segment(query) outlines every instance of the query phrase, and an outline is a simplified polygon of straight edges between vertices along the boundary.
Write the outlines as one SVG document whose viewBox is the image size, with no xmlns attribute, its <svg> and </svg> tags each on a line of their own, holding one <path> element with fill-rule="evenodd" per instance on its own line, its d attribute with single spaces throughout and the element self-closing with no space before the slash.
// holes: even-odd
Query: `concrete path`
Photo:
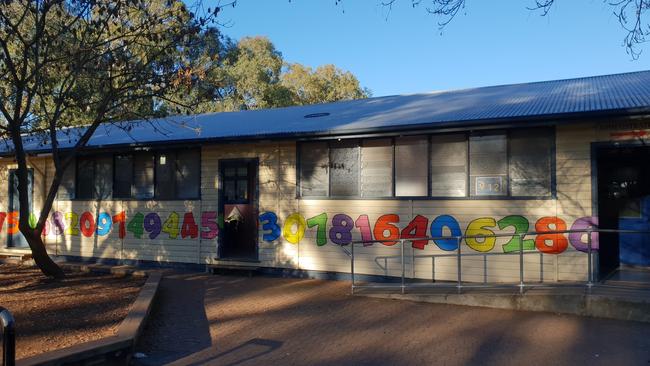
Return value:
<svg viewBox="0 0 650 366">
<path fill-rule="evenodd" d="M 433 364 L 450 365 L 650 365 L 650 324 L 646 323 L 588 318 L 574 316 L 434 304 L 350 296 L 348 282 L 286 279 L 259 277 L 250 278 L 189 273 L 172 273 L 162 281 L 157 305 L 137 350 L 147 354 L 138 364 L 155 365 L 172 362 L 176 365 L 331 365 L 429 365 Z"/>
</svg>

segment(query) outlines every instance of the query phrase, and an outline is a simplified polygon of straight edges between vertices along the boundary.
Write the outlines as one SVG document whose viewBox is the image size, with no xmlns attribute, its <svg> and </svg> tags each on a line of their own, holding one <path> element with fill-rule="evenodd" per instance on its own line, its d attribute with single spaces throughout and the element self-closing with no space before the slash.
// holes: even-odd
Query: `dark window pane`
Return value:
<svg viewBox="0 0 650 366">
<path fill-rule="evenodd" d="M 465 134 L 454 134 L 448 135 L 433 136 L 431 140 L 431 195 L 439 197 L 462 197 L 467 195 L 467 165 L 468 143 Z"/>
<path fill-rule="evenodd" d="M 131 189 L 133 177 L 133 159 L 132 155 L 116 155 L 114 160 L 115 166 L 115 175 L 113 196 L 117 198 L 131 198 Z"/>
<path fill-rule="evenodd" d="M 186 151 L 181 151 L 176 153 L 176 198 L 185 199 L 195 199 L 199 197 L 200 183 L 200 152 L 197 150 L 190 150 Z"/>
<path fill-rule="evenodd" d="M 247 200 L 248 198 L 248 180 L 246 179 L 238 179 L 236 185 L 236 199 L 239 200 Z"/>
<path fill-rule="evenodd" d="M 428 141 L 427 137 L 414 136 L 416 137 L 403 137 L 396 139 L 395 152 L 395 196 L 426 196 L 428 184 Z"/>
<path fill-rule="evenodd" d="M 361 197 L 388 197 L 392 196 L 393 166 L 393 148 L 391 139 L 372 139 L 372 140 L 363 140 L 361 150 Z"/>
<path fill-rule="evenodd" d="M 307 143 L 301 144 L 300 155 L 300 188 L 301 196 L 310 197 L 326 197 L 329 193 L 329 155 L 327 142 L 317 142 L 315 143 Z"/>
<path fill-rule="evenodd" d="M 228 180 L 224 181 L 224 198 L 226 202 L 230 202 L 235 201 L 237 200 L 236 193 L 236 185 L 234 180 Z"/>
<path fill-rule="evenodd" d="M 139 153 L 134 155 L 134 172 L 133 197 L 137 199 L 149 199 L 154 197 L 154 164 L 155 158 L 153 154 L 149 153 Z"/>
<path fill-rule="evenodd" d="M 470 194 L 473 196 L 496 196 L 507 195 L 507 140 L 505 134 L 489 134 L 487 135 L 470 137 Z"/>
<path fill-rule="evenodd" d="M 95 178 L 94 180 L 95 184 L 94 186 L 95 190 L 94 194 L 94 198 L 101 199 L 107 199 L 111 198 L 112 194 L 113 174 L 113 161 L 112 157 L 102 157 L 100 158 L 96 158 L 95 163 Z"/>
<path fill-rule="evenodd" d="M 80 158 L 77 162 L 76 187 L 76 198 L 81 199 L 92 199 L 94 190 L 94 161 L 88 158 Z"/>
<path fill-rule="evenodd" d="M 64 172 L 57 192 L 57 198 L 65 200 L 66 199 L 75 199 L 75 162 L 70 163 Z"/>
<path fill-rule="evenodd" d="M 330 174 L 331 196 L 336 197 L 354 197 L 359 195 L 359 149 L 356 141 L 339 141 L 331 143 L 330 148 Z"/>
<path fill-rule="evenodd" d="M 155 196 L 160 199 L 172 199 L 174 195 L 175 187 L 174 189 L 175 175 L 174 173 L 175 169 L 175 164 L 173 154 L 169 153 L 159 153 L 156 157 L 155 175 L 156 179 Z"/>
<path fill-rule="evenodd" d="M 509 169 L 511 194 L 514 196 L 549 196 L 551 193 L 551 158 L 553 142 L 553 134 L 551 129 L 535 129 L 515 130 L 510 133 L 510 164 Z"/>
</svg>

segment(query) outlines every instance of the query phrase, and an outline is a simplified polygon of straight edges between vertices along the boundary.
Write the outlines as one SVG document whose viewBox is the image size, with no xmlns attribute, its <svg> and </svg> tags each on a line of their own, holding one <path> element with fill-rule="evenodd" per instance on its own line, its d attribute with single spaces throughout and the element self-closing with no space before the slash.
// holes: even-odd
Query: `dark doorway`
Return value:
<svg viewBox="0 0 650 366">
<path fill-rule="evenodd" d="M 258 159 L 237 159 L 235 160 L 220 160 L 220 185 L 221 189 L 220 200 L 220 211 L 223 215 L 224 223 L 222 232 L 220 236 L 219 257 L 225 259 L 248 260 L 258 260 L 257 240 L 258 236 L 258 199 L 257 194 L 258 178 Z"/>
<path fill-rule="evenodd" d="M 650 231 L 650 147 L 643 146 L 633 147 L 613 147 L 601 148 L 597 150 L 597 167 L 598 207 L 599 227 L 603 229 L 612 229 L 646 231 Z M 604 278 L 614 272 L 622 265 L 646 267 L 650 266 L 650 235 L 645 234 L 613 233 L 600 233 L 599 266 L 600 278 Z"/>
<path fill-rule="evenodd" d="M 15 168 L 14 169 L 9 170 L 9 177 L 8 198 L 9 198 L 7 215 L 15 215 L 15 226 L 17 229 L 18 225 L 18 214 L 20 207 L 18 189 L 18 179 Z M 27 242 L 23 235 L 18 231 L 14 234 L 7 234 L 7 247 L 23 248 L 28 246 Z M 32 211 L 33 203 L 33 169 L 28 169 L 28 192 L 29 210 Z M 9 220 L 8 216 L 5 220 Z M 15 211 L 15 214 L 11 213 Z"/>
</svg>

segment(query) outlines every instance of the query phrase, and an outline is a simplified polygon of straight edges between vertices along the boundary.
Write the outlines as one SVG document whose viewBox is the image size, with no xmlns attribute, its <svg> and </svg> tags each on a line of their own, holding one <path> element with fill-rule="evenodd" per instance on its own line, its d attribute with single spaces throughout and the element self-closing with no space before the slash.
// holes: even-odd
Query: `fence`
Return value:
<svg viewBox="0 0 650 366">
<path fill-rule="evenodd" d="M 5 366 L 15 366 L 15 324 L 14 319 L 10 312 L 0 306 L 0 325 L 2 326 L 0 329 L 2 331 L 0 334 L 2 338 L 2 362 L 0 365 Z"/>
<path fill-rule="evenodd" d="M 592 240 L 592 233 L 607 233 L 648 235 L 650 231 L 599 229 L 575 230 L 532 232 L 517 234 L 462 235 L 458 236 L 423 237 L 403 239 L 353 241 L 350 245 L 350 250 L 343 248 L 350 258 L 350 263 L 352 294 L 356 289 L 367 288 L 399 288 L 403 294 L 410 288 L 456 288 L 459 294 L 465 288 L 516 287 L 522 294 L 527 286 L 540 286 L 555 287 L 567 285 L 576 286 L 585 286 L 590 290 L 595 282 L 595 263 L 594 256 L 598 256 L 598 249 L 593 247 Z M 525 236 L 573 234 L 571 233 L 587 234 L 586 248 L 584 252 L 587 257 L 586 281 L 574 281 L 570 283 L 548 282 L 544 281 L 544 255 L 560 255 L 558 254 L 546 254 L 542 252 L 524 250 L 524 240 Z M 360 284 L 357 280 L 358 273 L 355 272 L 355 247 L 362 243 L 363 247 L 376 243 L 385 243 L 394 244 L 399 243 L 400 254 L 396 255 L 375 257 L 376 264 L 383 260 L 385 264 L 390 259 L 400 259 L 400 271 L 399 282 L 375 282 Z M 415 279 L 415 264 L 416 260 L 431 259 L 432 281 L 428 282 L 423 281 L 407 282 L 405 244 L 420 240 L 424 241 L 439 240 L 453 240 L 456 244 L 455 253 L 433 254 L 416 254 L 412 251 L 410 256 L 411 260 L 410 265 L 412 272 L 410 279 Z M 496 256 L 518 256 L 519 277 L 517 283 L 491 283 L 488 279 L 488 258 Z M 519 236 L 519 247 L 517 251 L 497 253 L 485 252 L 473 252 L 465 253 L 462 249 L 462 241 L 468 239 L 481 239 L 505 237 Z M 465 258 L 483 257 L 483 282 L 464 281 L 462 265 Z M 455 258 L 457 270 L 455 281 L 436 281 L 435 264 L 438 258 Z M 525 280 L 525 265 L 524 256 L 540 255 L 540 281 L 532 283 Z"/>
</svg>

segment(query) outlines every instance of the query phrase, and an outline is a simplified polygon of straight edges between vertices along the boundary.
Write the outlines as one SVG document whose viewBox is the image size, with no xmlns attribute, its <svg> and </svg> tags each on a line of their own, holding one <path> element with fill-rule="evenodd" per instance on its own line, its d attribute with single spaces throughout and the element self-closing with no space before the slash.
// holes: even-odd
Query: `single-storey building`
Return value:
<svg viewBox="0 0 650 366">
<path fill-rule="evenodd" d="M 72 167 L 67 170 L 44 235 L 51 256 L 133 263 L 216 264 L 228 260 L 254 263 L 269 270 L 349 273 L 350 260 L 344 249 L 354 240 L 392 240 L 415 237 L 497 233 L 511 236 L 464 239 L 461 243 L 463 253 L 516 252 L 521 244 L 529 255 L 525 255 L 527 280 L 542 277 L 547 281 L 582 280 L 587 277 L 587 234 L 528 235 L 520 245 L 518 233 L 597 227 L 648 230 L 650 214 L 650 117 L 650 71 L 367 99 L 297 107 L 173 117 L 100 126 Z M 595 267 L 601 277 L 622 264 L 650 266 L 650 237 L 635 234 L 593 235 Z M 17 228 L 17 201 L 12 154 L 5 149 L 0 165 L 0 178 L 5 188 L 0 190 L 0 246 L 3 251 L 20 251 L 25 243 Z M 463 260 L 463 279 L 469 281 L 516 281 L 519 277 L 519 256 L 501 256 L 479 257 Z M 399 264 L 384 258 L 398 253 L 393 241 L 356 246 L 356 272 L 373 275 L 398 275 Z M 48 147 L 37 140 L 27 142 L 32 180 L 32 209 L 38 212 L 54 170 Z M 407 272 L 417 278 L 443 280 L 456 278 L 456 259 L 441 256 L 434 264 L 430 259 L 409 262 Z M 452 239 L 414 241 L 405 248 L 407 255 L 453 253 L 459 244 Z M 63 148 L 75 144 L 70 130 L 59 132 Z"/>
</svg>

